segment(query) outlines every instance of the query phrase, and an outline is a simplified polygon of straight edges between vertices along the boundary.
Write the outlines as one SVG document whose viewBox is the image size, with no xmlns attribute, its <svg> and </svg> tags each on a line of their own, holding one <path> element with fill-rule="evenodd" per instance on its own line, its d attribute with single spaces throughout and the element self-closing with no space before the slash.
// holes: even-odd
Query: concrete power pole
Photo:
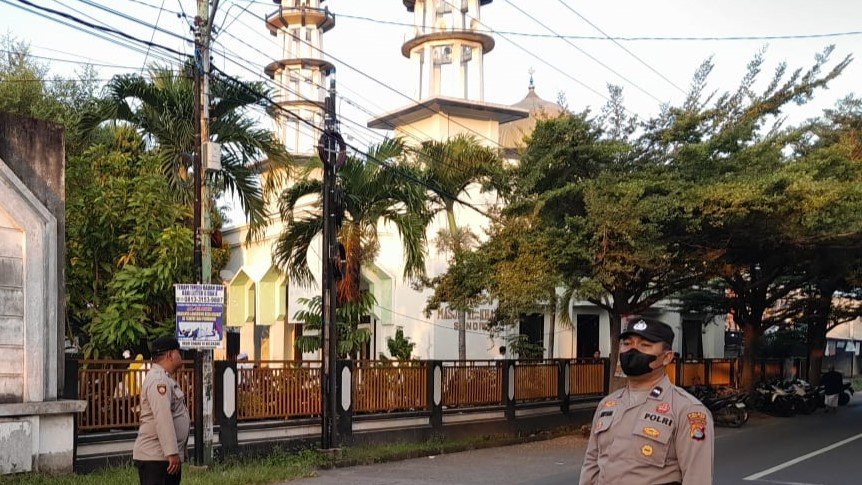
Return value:
<svg viewBox="0 0 862 485">
<path fill-rule="evenodd" d="M 337 352 L 337 332 L 336 319 L 337 297 L 336 278 L 340 277 L 339 264 L 340 260 L 337 236 L 338 226 L 336 213 L 343 210 L 340 201 L 336 200 L 337 184 L 337 172 L 344 165 L 346 158 L 346 145 L 338 130 L 338 122 L 335 109 L 336 95 L 335 80 L 331 79 L 329 95 L 325 101 L 325 129 L 319 140 L 318 153 L 324 165 L 323 184 L 323 205 L 322 296 L 323 363 L 322 410 L 322 434 L 321 445 L 323 449 L 336 448 L 339 443 L 337 432 L 337 378 L 336 372 Z"/>
<path fill-rule="evenodd" d="M 195 232 L 195 246 L 194 261 L 200 283 L 205 284 L 211 283 L 212 264 L 210 238 L 211 230 L 209 199 L 205 174 L 207 164 L 203 162 L 210 159 L 212 146 L 209 142 L 209 111 L 210 97 L 209 92 L 210 46 L 212 30 L 211 20 L 217 11 L 219 0 L 213 0 L 212 12 L 209 12 L 209 0 L 197 0 L 198 13 L 195 19 L 195 77 L 196 151 L 194 162 L 195 202 L 194 214 Z M 208 349 L 199 349 L 196 354 L 195 425 L 195 460 L 198 465 L 209 465 L 213 461 L 213 351 Z"/>
</svg>

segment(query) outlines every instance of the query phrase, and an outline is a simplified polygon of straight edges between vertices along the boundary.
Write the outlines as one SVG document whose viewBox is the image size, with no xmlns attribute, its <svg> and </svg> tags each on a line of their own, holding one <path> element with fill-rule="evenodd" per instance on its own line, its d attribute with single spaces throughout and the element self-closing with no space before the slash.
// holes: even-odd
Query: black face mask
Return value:
<svg viewBox="0 0 862 485">
<path fill-rule="evenodd" d="M 648 373 L 654 370 L 650 365 L 653 361 L 657 360 L 657 356 L 641 352 L 636 349 L 631 349 L 620 354 L 620 362 L 623 372 L 628 376 L 640 376 Z"/>
</svg>

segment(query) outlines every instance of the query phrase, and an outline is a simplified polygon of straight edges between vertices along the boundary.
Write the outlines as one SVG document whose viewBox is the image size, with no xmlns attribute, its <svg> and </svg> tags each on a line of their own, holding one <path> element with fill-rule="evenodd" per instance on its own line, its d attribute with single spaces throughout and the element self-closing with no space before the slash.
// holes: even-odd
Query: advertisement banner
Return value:
<svg viewBox="0 0 862 485">
<path fill-rule="evenodd" d="M 185 349 L 213 349 L 219 347 L 222 342 L 224 323 L 225 290 L 223 285 L 201 284 L 175 284 L 176 315 L 176 337 L 181 347 Z"/>
</svg>

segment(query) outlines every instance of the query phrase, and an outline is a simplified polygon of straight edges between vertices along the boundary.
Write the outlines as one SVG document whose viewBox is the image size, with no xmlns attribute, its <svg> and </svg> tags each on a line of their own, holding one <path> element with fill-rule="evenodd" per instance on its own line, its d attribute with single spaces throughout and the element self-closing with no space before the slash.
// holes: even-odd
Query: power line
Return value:
<svg viewBox="0 0 862 485">
<path fill-rule="evenodd" d="M 142 39 L 109 27 L 92 23 L 67 13 L 46 7 L 34 4 L 28 0 L 16 0 L 18 2 L 41 11 L 48 12 L 75 23 L 83 25 L 102 32 L 111 34 L 119 37 L 146 45 L 159 48 L 182 57 L 188 57 L 187 55 L 175 49 Z M 36 13 L 31 10 L 12 4 L 30 13 Z M 53 20 L 71 27 L 68 23 L 60 21 L 56 19 L 51 19 Z M 12 0 L 4 0 L 5 3 L 11 3 Z M 110 41 L 116 44 L 122 45 L 115 41 Z M 140 52 L 144 49 L 137 49 Z"/>
<path fill-rule="evenodd" d="M 55 62 L 75 64 L 82 65 L 123 69 L 137 69 L 137 67 L 103 63 L 91 62 L 85 62 L 52 57 L 42 56 L 27 53 L 27 57 Z M 14 51 L 4 50 L 0 49 L 0 52 L 14 54 Z"/>
<path fill-rule="evenodd" d="M 509 5 L 544 28 L 593 61 L 653 99 L 661 104 L 662 100 L 638 84 L 606 64 L 585 50 L 575 44 L 569 39 L 563 38 L 554 30 L 546 24 L 534 16 L 524 10 L 510 0 L 506 0 Z"/>
<path fill-rule="evenodd" d="M 297 96 L 299 99 L 307 101 L 317 101 L 315 100 L 310 100 L 302 95 L 298 92 L 273 79 L 269 79 L 261 75 L 257 71 L 253 71 L 244 64 L 237 64 L 238 66 L 251 72 L 265 81 L 274 84 L 277 88 L 282 89 Z M 385 140 L 387 137 L 368 127 L 363 123 L 357 122 L 347 117 L 342 117 L 351 124 L 375 136 Z M 343 95 L 338 95 L 341 99 L 356 107 L 373 118 L 379 117 L 378 115 L 366 109 Z M 223 29 L 223 32 L 254 51 L 259 54 L 264 55 L 259 48 L 251 45 Z M 461 167 L 443 160 L 434 160 L 439 162 L 440 164 L 458 172 L 466 172 Z M 308 76 L 304 75 L 300 72 L 299 76 L 321 89 L 328 89 L 321 85 Z M 423 141 L 413 133 L 405 133 L 408 138 L 411 138 L 421 143 Z M 424 135 L 429 139 L 433 138 L 420 129 L 415 130 Z M 418 153 L 418 151 L 407 145 L 406 149 L 414 153 Z M 256 32 L 252 27 L 241 21 L 240 24 Z M 224 52 L 229 52 L 236 56 L 237 54 L 229 50 L 223 46 Z M 310 45 L 322 53 L 326 53 L 305 41 L 302 42 Z M 275 43 L 272 40 L 267 38 L 267 41 Z"/>
<path fill-rule="evenodd" d="M 391 172 L 395 175 L 418 184 L 439 194 L 443 197 L 465 206 L 488 218 L 493 219 L 489 214 L 470 203 L 462 200 L 455 196 L 430 185 L 425 182 L 386 162 L 378 159 L 369 153 L 347 143 L 345 145 L 352 150 L 362 155 L 368 160 Z M 17 0 L 20 2 L 40 10 L 54 14 L 97 30 L 119 34 L 123 37 L 142 44 L 149 45 L 175 54 L 184 55 L 174 49 L 160 44 L 135 37 L 118 31 L 109 27 L 97 25 L 69 14 L 45 7 L 32 4 L 29 0 Z M 265 100 L 274 108 L 310 126 L 314 129 L 323 132 L 321 128 L 279 104 L 267 95 L 261 95 Z M 255 93 L 252 89 L 247 87 L 246 83 L 215 67 L 211 67 L 227 79 L 233 81 L 238 86 L 250 92 Z M 240 62 L 234 61 L 237 65 L 244 66 Z"/>
<path fill-rule="evenodd" d="M 384 88 L 393 92 L 415 104 L 421 107 L 437 114 L 446 115 L 443 112 L 420 100 L 417 100 L 375 77 L 345 61 L 327 52 L 302 38 L 297 39 L 321 54 L 350 69 L 358 73 Z M 457 125 L 500 148 L 504 148 L 496 141 L 468 126 L 452 118 L 448 118 L 451 123 Z"/>
<path fill-rule="evenodd" d="M 561 4 L 573 13 L 607 38 L 643 65 L 656 74 L 684 95 L 687 94 L 686 90 L 682 88 L 675 83 L 631 51 L 604 31 L 577 11 L 563 0 L 558 0 Z"/>
<path fill-rule="evenodd" d="M 609 97 L 566 72 L 542 57 L 536 54 L 512 40 L 506 35 L 500 33 L 481 21 L 481 20 L 468 15 L 470 19 L 485 27 L 491 33 L 495 33 L 524 52 L 566 77 L 570 79 L 587 90 L 607 101 L 612 101 Z M 460 8 L 453 4 L 448 0 L 442 0 L 454 8 Z"/>
<path fill-rule="evenodd" d="M 152 32 L 150 40 L 151 42 L 154 40 L 156 32 L 161 16 L 164 11 L 165 0 L 162 0 L 162 2 L 158 12 L 157 18 L 155 22 L 153 31 Z M 144 69 L 150 52 L 150 46 L 148 46 L 141 68 L 142 73 Z"/>
<path fill-rule="evenodd" d="M 767 35 L 731 36 L 600 36 L 561 34 L 557 35 L 515 31 L 473 29 L 479 33 L 496 34 L 546 39 L 564 38 L 574 40 L 607 41 L 633 42 L 644 41 L 670 41 L 703 42 L 726 41 L 759 41 L 782 40 L 800 40 L 830 38 L 862 35 L 862 31 L 850 31 L 819 33 L 801 34 Z M 414 24 L 343 13 L 337 13 L 338 17 L 400 27 L 415 27 Z M 432 27 L 427 27 L 428 29 L 439 32 L 447 31 L 447 29 L 439 29 Z"/>
<path fill-rule="evenodd" d="M 157 31 L 184 41 L 188 43 L 194 43 L 192 39 L 184 37 L 174 32 L 161 28 L 156 25 L 145 22 L 137 18 L 104 5 L 98 4 L 90 0 L 76 0 L 79 2 L 120 17 L 147 27 L 152 27 L 154 32 Z M 152 42 L 151 40 L 147 47 L 151 47 Z"/>
</svg>

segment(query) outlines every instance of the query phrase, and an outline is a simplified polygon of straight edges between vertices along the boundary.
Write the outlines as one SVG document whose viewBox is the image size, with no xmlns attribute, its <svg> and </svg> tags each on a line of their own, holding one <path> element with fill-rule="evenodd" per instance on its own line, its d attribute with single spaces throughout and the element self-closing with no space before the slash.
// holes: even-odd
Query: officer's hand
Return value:
<svg viewBox="0 0 862 485">
<path fill-rule="evenodd" d="M 167 457 L 168 461 L 167 473 L 172 475 L 180 472 L 181 468 L 181 464 L 180 459 L 178 454 L 174 454 Z"/>
</svg>

